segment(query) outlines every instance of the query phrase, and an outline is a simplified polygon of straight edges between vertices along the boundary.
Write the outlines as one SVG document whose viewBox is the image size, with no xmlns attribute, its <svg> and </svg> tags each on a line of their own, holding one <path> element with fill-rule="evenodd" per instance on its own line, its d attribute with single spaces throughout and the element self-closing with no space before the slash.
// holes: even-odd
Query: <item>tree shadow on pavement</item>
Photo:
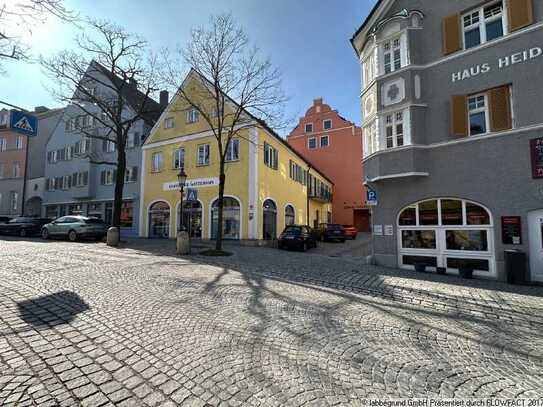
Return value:
<svg viewBox="0 0 543 407">
<path fill-rule="evenodd" d="M 70 323 L 77 315 L 91 308 L 77 293 L 70 291 L 62 291 L 56 293 L 45 295 L 27 300 L 23 301 L 17 303 L 18 312 L 21 319 L 36 329 L 47 328 Z"/>
</svg>

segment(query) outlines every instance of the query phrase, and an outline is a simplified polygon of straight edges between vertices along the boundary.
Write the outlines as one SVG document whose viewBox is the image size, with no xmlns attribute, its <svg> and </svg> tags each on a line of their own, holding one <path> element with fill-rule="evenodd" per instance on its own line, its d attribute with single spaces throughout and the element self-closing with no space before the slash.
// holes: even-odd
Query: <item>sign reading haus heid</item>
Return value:
<svg viewBox="0 0 543 407">
<path fill-rule="evenodd" d="M 452 73 L 452 83 L 456 82 L 466 80 L 476 76 L 486 74 L 490 72 L 494 69 L 503 69 L 517 64 L 524 63 L 542 56 L 543 54 L 543 49 L 538 46 L 506 56 L 500 57 L 493 63 L 484 63 L 469 67 L 457 72 Z"/>
<path fill-rule="evenodd" d="M 217 186 L 219 185 L 219 177 L 213 177 L 209 178 L 204 178 L 187 180 L 184 188 L 199 188 Z M 179 181 L 176 181 L 163 184 L 163 190 L 165 191 L 180 190 Z"/>
</svg>

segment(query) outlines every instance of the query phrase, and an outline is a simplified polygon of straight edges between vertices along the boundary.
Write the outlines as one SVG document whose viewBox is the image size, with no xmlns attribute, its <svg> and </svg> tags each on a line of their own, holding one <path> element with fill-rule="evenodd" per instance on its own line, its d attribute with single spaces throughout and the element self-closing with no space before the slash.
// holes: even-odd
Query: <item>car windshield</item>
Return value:
<svg viewBox="0 0 543 407">
<path fill-rule="evenodd" d="M 87 224 L 103 224 L 104 222 L 103 220 L 96 218 L 88 218 L 87 220 L 86 218 L 84 222 Z"/>
<path fill-rule="evenodd" d="M 343 226 L 338 224 L 330 224 L 326 227 L 331 230 L 339 230 L 343 229 Z"/>
<path fill-rule="evenodd" d="M 285 229 L 283 233 L 289 235 L 298 235 L 302 232 L 302 228 L 300 227 L 290 226 Z"/>
</svg>

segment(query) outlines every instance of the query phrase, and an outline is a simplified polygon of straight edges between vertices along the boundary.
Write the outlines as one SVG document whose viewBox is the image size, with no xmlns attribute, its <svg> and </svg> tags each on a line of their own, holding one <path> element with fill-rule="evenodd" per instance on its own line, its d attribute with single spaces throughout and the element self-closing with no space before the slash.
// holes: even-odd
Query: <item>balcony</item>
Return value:
<svg viewBox="0 0 543 407">
<path fill-rule="evenodd" d="M 310 189 L 309 194 L 308 192 L 309 199 L 323 203 L 331 203 L 332 201 L 332 194 L 331 192 L 324 189 L 315 191 Z"/>
</svg>

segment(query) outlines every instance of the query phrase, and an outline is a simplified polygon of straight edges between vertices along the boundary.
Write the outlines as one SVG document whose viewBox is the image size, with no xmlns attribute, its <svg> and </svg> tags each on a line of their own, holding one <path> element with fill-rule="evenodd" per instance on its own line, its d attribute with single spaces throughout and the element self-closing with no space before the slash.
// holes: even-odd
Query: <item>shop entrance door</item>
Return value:
<svg viewBox="0 0 543 407">
<path fill-rule="evenodd" d="M 529 214 L 528 218 L 529 226 L 530 266 L 531 280 L 534 281 L 543 282 L 543 209 Z"/>
</svg>

